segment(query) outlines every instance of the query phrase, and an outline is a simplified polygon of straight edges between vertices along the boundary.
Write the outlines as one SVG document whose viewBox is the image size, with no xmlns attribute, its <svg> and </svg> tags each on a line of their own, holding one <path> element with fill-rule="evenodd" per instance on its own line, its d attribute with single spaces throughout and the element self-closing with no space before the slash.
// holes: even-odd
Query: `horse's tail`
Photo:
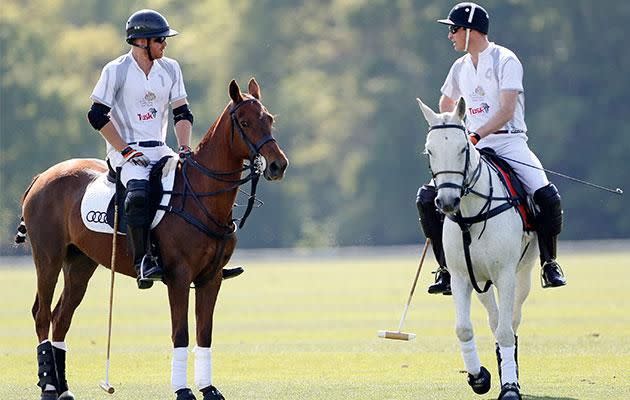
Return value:
<svg viewBox="0 0 630 400">
<path fill-rule="evenodd" d="M 27 234 L 27 231 L 23 216 L 20 216 L 20 223 L 17 229 L 17 232 L 14 240 L 16 244 L 20 244 L 25 242 Z M 40 175 L 38 173 L 32 180 L 32 181 L 24 193 L 22 197 L 21 203 L 23 204 L 26 197 L 36 181 Z"/>
</svg>

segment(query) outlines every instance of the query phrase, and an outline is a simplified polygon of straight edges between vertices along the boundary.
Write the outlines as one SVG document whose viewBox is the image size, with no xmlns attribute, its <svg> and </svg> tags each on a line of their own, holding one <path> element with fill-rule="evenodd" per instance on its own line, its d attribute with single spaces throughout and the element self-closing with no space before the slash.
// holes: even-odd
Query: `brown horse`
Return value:
<svg viewBox="0 0 630 400">
<path fill-rule="evenodd" d="M 221 271 L 230 258 L 236 245 L 235 228 L 232 212 L 239 186 L 248 179 L 240 179 L 247 159 L 253 165 L 264 156 L 264 172 L 252 170 L 251 176 L 262 173 L 267 180 L 281 180 L 289 161 L 272 136 L 273 117 L 260 101 L 261 93 L 258 83 L 252 78 L 248 84 L 249 93 L 242 93 L 236 82 L 232 81 L 229 86 L 231 101 L 203 138 L 191 156 L 180 162 L 177 168 L 170 209 L 152 233 L 159 244 L 171 310 L 173 353 L 172 385 L 178 400 L 196 399 L 186 383 L 187 348 L 189 344 L 188 319 L 189 294 L 192 283 L 195 287 L 196 341 L 195 358 L 195 381 L 205 400 L 224 398 L 211 382 L 211 347 L 214 309 L 221 283 Z M 38 341 L 39 384 L 42 389 L 42 399 L 75 399 L 68 389 L 65 374 L 65 339 L 75 310 L 84 297 L 88 282 L 99 263 L 110 269 L 113 235 L 89 231 L 83 223 L 80 214 L 81 201 L 87 185 L 108 169 L 103 161 L 92 159 L 73 159 L 58 164 L 35 177 L 24 195 L 22 210 L 23 221 L 16 241 L 22 241 L 28 230 L 37 276 L 37 292 L 32 310 Z M 124 240 L 118 240 L 116 247 L 117 257 L 115 271 L 135 278 L 136 272 Z M 56 306 L 51 313 L 53 293 L 62 268 L 64 277 L 64 289 Z M 52 325 L 52 342 L 48 339 Z"/>
</svg>

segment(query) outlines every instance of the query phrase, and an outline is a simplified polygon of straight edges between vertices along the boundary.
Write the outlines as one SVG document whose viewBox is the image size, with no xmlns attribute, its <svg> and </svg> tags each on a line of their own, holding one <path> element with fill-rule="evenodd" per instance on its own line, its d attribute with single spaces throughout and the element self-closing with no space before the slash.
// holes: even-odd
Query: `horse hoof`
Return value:
<svg viewBox="0 0 630 400">
<path fill-rule="evenodd" d="M 468 383 L 476 394 L 485 394 L 490 390 L 491 386 L 491 375 L 489 371 L 485 367 L 481 366 L 480 374 L 476 377 L 468 373 Z"/>
<path fill-rule="evenodd" d="M 73 393 L 68 390 L 67 390 L 59 396 L 57 400 L 75 400 Z"/>
<path fill-rule="evenodd" d="M 505 383 L 502 387 L 498 400 L 522 400 L 519 389 L 518 384 L 512 383 Z"/>
<path fill-rule="evenodd" d="M 177 395 L 176 400 L 196 400 L 196 398 L 193 393 L 189 388 L 183 388 L 175 392 Z"/>
<path fill-rule="evenodd" d="M 221 393 L 217 388 L 211 385 L 205 388 L 201 389 L 201 391 L 203 394 L 203 400 L 225 400 L 224 396 Z"/>
</svg>

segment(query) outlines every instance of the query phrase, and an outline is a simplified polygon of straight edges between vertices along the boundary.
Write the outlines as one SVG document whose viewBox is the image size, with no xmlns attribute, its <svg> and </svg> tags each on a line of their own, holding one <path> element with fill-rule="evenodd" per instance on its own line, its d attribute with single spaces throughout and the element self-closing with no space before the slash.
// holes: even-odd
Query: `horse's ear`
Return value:
<svg viewBox="0 0 630 400">
<path fill-rule="evenodd" d="M 229 93 L 231 98 L 234 103 L 235 104 L 239 103 L 244 100 L 243 99 L 240 89 L 238 85 L 235 80 L 230 81 L 229 89 Z"/>
<path fill-rule="evenodd" d="M 256 81 L 254 77 L 252 77 L 249 82 L 248 86 L 248 90 L 251 95 L 255 98 L 259 100 L 261 99 L 261 90 L 259 85 L 257 81 Z"/>
<path fill-rule="evenodd" d="M 463 121 L 464 119 L 465 114 L 466 110 L 466 105 L 465 101 L 463 97 L 462 96 L 458 102 L 456 110 L 456 114 L 460 121 Z"/>
<path fill-rule="evenodd" d="M 431 108 L 426 105 L 418 98 L 416 98 L 417 101 L 420 109 L 425 118 L 429 125 L 435 125 L 438 123 L 438 119 L 439 119 L 437 115 Z"/>
</svg>

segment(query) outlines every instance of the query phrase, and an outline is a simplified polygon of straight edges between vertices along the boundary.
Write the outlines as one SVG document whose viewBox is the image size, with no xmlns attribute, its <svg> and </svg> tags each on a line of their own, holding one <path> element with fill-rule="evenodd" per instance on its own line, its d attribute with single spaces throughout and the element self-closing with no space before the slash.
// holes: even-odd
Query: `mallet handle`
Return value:
<svg viewBox="0 0 630 400">
<path fill-rule="evenodd" d="M 404 321 L 413 295 L 415 290 L 420 273 L 430 242 L 430 238 L 427 238 L 422 252 L 421 257 L 410 293 L 406 304 L 400 321 L 399 326 L 398 332 L 401 332 Z"/>
</svg>

